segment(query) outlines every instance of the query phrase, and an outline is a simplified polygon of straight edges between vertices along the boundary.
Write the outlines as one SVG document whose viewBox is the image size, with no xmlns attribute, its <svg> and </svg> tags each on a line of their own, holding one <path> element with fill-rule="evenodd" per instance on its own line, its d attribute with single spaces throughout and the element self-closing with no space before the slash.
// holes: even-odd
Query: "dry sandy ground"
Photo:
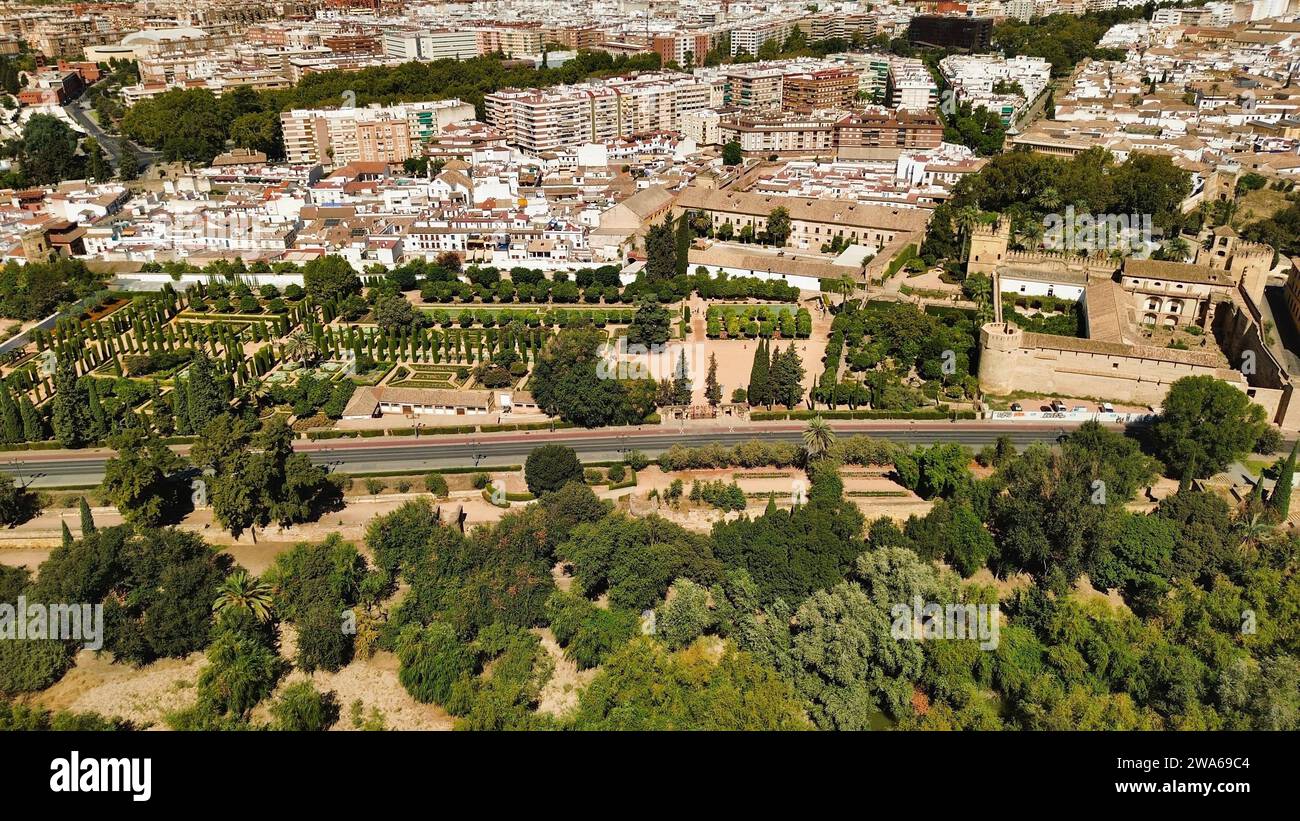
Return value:
<svg viewBox="0 0 1300 821">
<path fill-rule="evenodd" d="M 182 659 L 164 659 L 139 669 L 123 664 L 113 664 L 109 655 L 83 650 L 77 655 L 76 666 L 59 682 L 33 699 L 46 708 L 96 712 L 119 716 L 156 729 L 166 729 L 162 717 L 167 713 L 193 705 L 196 698 L 196 681 L 207 660 L 199 652 Z M 282 680 L 277 691 L 306 677 L 320 690 L 336 692 L 342 713 L 335 730 L 353 730 L 350 714 L 351 703 L 361 700 L 365 716 L 377 707 L 388 729 L 450 730 L 454 719 L 438 706 L 420 704 L 407 693 L 398 680 L 398 661 L 395 654 L 379 651 L 370 659 L 357 659 L 336 673 L 293 671 Z M 294 655 L 294 629 L 286 624 L 282 630 L 282 653 L 286 658 Z M 267 701 L 254 712 L 253 720 L 263 722 L 270 719 Z"/>
<path fill-rule="evenodd" d="M 552 658 L 555 664 L 553 675 L 542 689 L 539 700 L 538 711 L 559 717 L 570 714 L 577 708 L 579 694 L 597 674 L 598 669 L 578 670 L 576 663 L 566 658 L 549 628 L 538 628 L 531 631 L 540 637 L 542 647 Z"/>
<path fill-rule="evenodd" d="M 196 511 L 179 525 L 180 529 L 197 533 L 233 556 L 248 571 L 259 574 L 269 567 L 275 556 L 299 542 L 317 542 L 335 532 L 359 545 L 364 539 L 366 528 L 373 518 L 389 513 L 411 499 L 433 498 L 422 492 L 349 497 L 345 510 L 327 514 L 318 521 L 286 528 L 274 527 L 258 530 L 256 540 L 247 532 L 237 540 L 214 523 L 209 510 Z M 61 522 L 66 520 L 75 538 L 81 535 L 77 511 L 48 510 L 18 527 L 0 531 L 0 564 L 36 569 L 61 542 Z M 433 500 L 450 516 L 458 505 L 464 511 L 466 528 L 497 521 L 507 511 L 485 501 L 479 490 L 452 491 L 451 499 Z M 122 522 L 113 508 L 94 508 L 94 517 L 99 526 L 112 526 Z M 526 491 L 522 476 L 505 475 L 507 493 Z"/>
<path fill-rule="evenodd" d="M 747 387 L 758 340 L 727 340 L 706 338 L 704 322 L 693 322 L 692 334 L 685 340 L 687 347 L 686 354 L 693 382 L 693 403 L 702 405 L 707 403 L 704 393 L 707 370 L 710 355 L 716 355 L 718 380 L 722 388 L 723 401 L 728 401 L 736 388 Z M 773 340 L 772 345 L 785 351 L 792 343 L 801 358 L 805 372 L 802 384 L 805 391 L 811 390 L 820 376 L 829 334 L 831 316 L 812 310 L 812 336 L 805 340 Z M 704 302 L 698 300 L 692 306 L 692 317 L 703 317 L 706 306 Z M 682 344 L 669 342 L 672 358 L 670 368 L 676 365 L 677 347 Z"/>
<path fill-rule="evenodd" d="M 194 653 L 184 659 L 164 659 L 139 669 L 126 664 L 113 664 L 109 654 L 98 655 L 88 649 L 78 653 L 75 667 L 58 683 L 34 697 L 36 702 L 49 709 L 98 712 L 105 715 L 120 716 L 142 725 L 152 725 L 154 729 L 162 729 L 163 714 L 192 705 L 196 697 L 194 686 L 200 670 L 206 663 L 203 653 Z"/>
<path fill-rule="evenodd" d="M 373 709 L 378 709 L 388 730 L 451 730 L 455 719 L 437 705 L 419 703 L 407 693 L 398 680 L 398 659 L 394 654 L 379 650 L 371 659 L 357 659 L 336 673 L 320 671 L 309 675 L 296 670 L 284 679 L 277 690 L 307 678 L 319 690 L 336 692 L 342 715 L 333 730 L 355 730 L 351 718 L 351 706 L 356 700 L 361 700 L 363 714 L 368 717 Z M 255 720 L 267 720 L 270 716 L 264 703 L 254 714 Z"/>
<path fill-rule="evenodd" d="M 901 279 L 901 284 L 913 289 L 922 290 L 942 291 L 956 295 L 961 295 L 962 289 L 960 285 L 944 282 L 938 269 L 933 269 L 913 276 L 907 276 Z"/>
<path fill-rule="evenodd" d="M 693 481 L 736 481 L 746 493 L 774 494 L 777 507 L 790 507 L 797 492 L 807 495 L 807 474 L 796 468 L 776 468 L 692 470 L 666 473 L 653 464 L 639 472 L 636 492 L 625 496 L 620 505 L 634 515 L 658 514 L 691 530 L 708 531 L 716 521 L 735 519 L 740 513 L 724 513 L 706 504 L 696 504 L 684 499 L 675 507 L 648 498 L 650 490 L 658 490 L 661 497 L 675 479 L 681 479 L 687 496 Z M 932 502 L 922 500 L 889 478 L 885 469 L 846 467 L 842 473 L 846 492 L 899 493 L 899 496 L 849 496 L 869 520 L 886 516 L 902 522 L 912 515 L 924 516 L 932 506 Z M 761 515 L 768 501 L 765 497 L 749 498 L 745 513 L 751 516 Z"/>
</svg>

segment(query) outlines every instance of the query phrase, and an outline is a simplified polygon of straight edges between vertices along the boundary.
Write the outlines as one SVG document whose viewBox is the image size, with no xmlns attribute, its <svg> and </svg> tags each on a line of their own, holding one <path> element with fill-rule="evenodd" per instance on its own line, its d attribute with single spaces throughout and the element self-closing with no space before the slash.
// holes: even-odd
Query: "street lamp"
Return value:
<svg viewBox="0 0 1300 821">
<path fill-rule="evenodd" d="M 11 468 L 11 472 L 15 474 L 18 480 L 19 487 L 24 490 L 28 488 L 33 481 L 46 475 L 44 472 L 35 472 L 25 477 L 23 473 L 22 462 L 16 459 L 9 459 L 9 464 Z"/>
<path fill-rule="evenodd" d="M 486 454 L 482 453 L 480 449 L 481 447 L 481 442 L 473 441 L 469 445 L 480 452 L 473 453 L 471 457 L 474 461 L 474 465 L 477 469 L 482 459 L 486 459 Z"/>
</svg>

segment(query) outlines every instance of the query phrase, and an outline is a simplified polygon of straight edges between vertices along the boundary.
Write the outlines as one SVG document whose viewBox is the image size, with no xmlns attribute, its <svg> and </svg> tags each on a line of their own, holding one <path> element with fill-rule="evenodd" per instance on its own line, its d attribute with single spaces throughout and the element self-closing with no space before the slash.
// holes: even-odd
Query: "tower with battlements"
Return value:
<svg viewBox="0 0 1300 821">
<path fill-rule="evenodd" d="M 985 392 L 996 394 L 1007 394 L 1017 390 L 1014 358 L 1021 350 L 1024 340 L 1024 331 L 1014 324 L 1006 322 L 994 322 L 983 325 L 980 330 L 980 358 L 978 372 L 981 388 Z"/>
<path fill-rule="evenodd" d="M 1273 263 L 1274 250 L 1269 246 L 1244 240 L 1230 227 L 1222 226 L 1211 231 L 1209 245 L 1199 247 L 1195 263 L 1230 273 L 1234 280 L 1257 306 L 1262 304 L 1268 275 Z"/>
<path fill-rule="evenodd" d="M 967 273 L 991 274 L 997 266 L 1006 258 L 1010 241 L 1010 220 L 1000 220 L 991 224 L 979 223 L 972 227 L 970 239 L 970 246 L 967 259 Z"/>
<path fill-rule="evenodd" d="M 45 232 L 37 228 L 24 233 L 21 238 L 21 245 L 26 259 L 30 262 L 48 262 L 52 255 L 52 248 Z"/>
</svg>

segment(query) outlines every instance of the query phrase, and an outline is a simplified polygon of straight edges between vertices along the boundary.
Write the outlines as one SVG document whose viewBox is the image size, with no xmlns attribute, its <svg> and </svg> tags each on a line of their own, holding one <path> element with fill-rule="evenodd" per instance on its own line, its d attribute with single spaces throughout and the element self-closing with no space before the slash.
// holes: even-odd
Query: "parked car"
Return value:
<svg viewBox="0 0 1300 821">
<path fill-rule="evenodd" d="M 1014 412 L 1023 412 L 1023 406 L 1017 402 L 1010 405 L 1010 410 Z"/>
</svg>

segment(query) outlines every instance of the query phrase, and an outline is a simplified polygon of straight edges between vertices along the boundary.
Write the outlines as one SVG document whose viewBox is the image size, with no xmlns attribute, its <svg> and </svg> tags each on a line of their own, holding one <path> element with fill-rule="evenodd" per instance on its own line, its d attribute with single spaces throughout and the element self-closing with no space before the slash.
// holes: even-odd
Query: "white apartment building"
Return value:
<svg viewBox="0 0 1300 821">
<path fill-rule="evenodd" d="M 921 59 L 895 57 L 891 56 L 889 60 L 889 105 L 895 108 L 916 111 L 926 111 L 934 108 L 938 101 L 938 87 Z"/>
<path fill-rule="evenodd" d="M 751 26 L 741 26 L 731 30 L 730 55 L 735 56 L 745 52 L 755 56 L 763 44 L 770 39 L 775 39 L 780 43 L 784 42 L 796 25 L 795 21 L 787 21 L 783 20 L 768 22 Z"/>
<path fill-rule="evenodd" d="M 508 143 L 534 155 L 590 143 L 605 144 L 630 135 L 659 131 L 680 131 L 683 113 L 718 107 L 722 104 L 724 82 L 673 73 L 655 73 L 615 78 L 601 82 L 544 89 L 503 89 L 487 96 L 485 102 L 488 123 L 502 133 Z"/>
<path fill-rule="evenodd" d="M 397 59 L 408 60 L 434 61 L 444 59 L 466 60 L 479 55 L 479 36 L 474 30 L 426 30 L 402 27 L 391 27 L 383 31 L 383 47 L 385 56 Z"/>
<path fill-rule="evenodd" d="M 1008 122 L 1017 117 L 1025 104 L 1036 99 L 1049 85 L 1051 74 L 1051 64 L 1043 58 L 1019 55 L 1009 60 L 997 55 L 979 54 L 975 55 L 950 55 L 939 62 L 939 68 L 947 84 L 954 92 L 959 102 L 970 102 L 972 106 L 1006 113 Z M 1018 85 L 1020 92 L 1013 90 Z"/>
<path fill-rule="evenodd" d="M 698 111 L 686 112 L 681 115 L 681 123 L 680 130 L 684 138 L 691 139 L 699 146 L 722 144 L 720 124 L 722 117 L 719 112 L 711 109 Z"/>
<path fill-rule="evenodd" d="M 1008 0 L 1002 4 L 1003 15 L 1017 19 L 1022 22 L 1027 22 L 1034 16 L 1035 6 L 1034 0 Z"/>
<path fill-rule="evenodd" d="M 477 37 L 474 31 L 445 29 L 421 32 L 419 39 L 420 59 L 430 61 L 445 59 L 463 60 L 472 58 L 479 55 Z"/>
<path fill-rule="evenodd" d="M 287 162 L 340 166 L 354 161 L 401 162 L 415 153 L 419 144 L 450 125 L 475 119 L 474 107 L 458 99 L 403 104 L 385 107 L 377 104 L 363 108 L 321 109 L 298 109 L 280 114 Z"/>
</svg>

